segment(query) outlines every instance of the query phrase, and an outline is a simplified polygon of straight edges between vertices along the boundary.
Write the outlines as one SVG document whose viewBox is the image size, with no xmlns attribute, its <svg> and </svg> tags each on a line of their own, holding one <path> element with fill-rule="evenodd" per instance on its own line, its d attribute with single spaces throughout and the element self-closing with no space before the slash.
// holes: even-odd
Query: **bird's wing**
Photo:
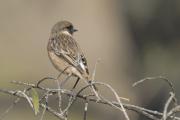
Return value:
<svg viewBox="0 0 180 120">
<path fill-rule="evenodd" d="M 85 72 L 89 74 L 88 70 L 87 61 L 79 45 L 78 44 L 71 35 L 67 35 L 67 34 L 60 33 L 60 35 L 52 37 L 53 39 L 53 47 L 52 47 L 55 54 L 60 57 L 64 58 L 65 61 L 69 63 L 69 64 L 73 66 L 82 73 Z"/>
</svg>

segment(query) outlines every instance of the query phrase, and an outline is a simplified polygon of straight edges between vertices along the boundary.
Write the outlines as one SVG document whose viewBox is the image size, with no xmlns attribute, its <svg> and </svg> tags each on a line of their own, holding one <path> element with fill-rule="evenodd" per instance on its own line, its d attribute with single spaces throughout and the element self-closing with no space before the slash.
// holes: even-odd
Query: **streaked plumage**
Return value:
<svg viewBox="0 0 180 120">
<path fill-rule="evenodd" d="M 52 29 L 47 48 L 48 50 L 48 54 L 51 61 L 57 70 L 62 71 L 67 74 L 71 74 L 80 78 L 84 78 L 87 79 L 89 78 L 89 73 L 86 59 L 76 40 L 72 36 L 75 31 L 76 31 L 71 23 L 67 21 L 62 21 L 55 24 Z"/>
</svg>

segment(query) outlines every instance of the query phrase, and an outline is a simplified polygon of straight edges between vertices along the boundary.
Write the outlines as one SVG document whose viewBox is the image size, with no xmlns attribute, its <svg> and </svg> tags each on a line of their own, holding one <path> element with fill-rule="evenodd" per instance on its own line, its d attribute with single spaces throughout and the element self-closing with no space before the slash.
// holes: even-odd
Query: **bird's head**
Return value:
<svg viewBox="0 0 180 120">
<path fill-rule="evenodd" d="M 53 26 L 52 31 L 52 33 L 65 32 L 67 32 L 72 35 L 73 33 L 77 31 L 77 29 L 74 29 L 74 27 L 72 23 L 68 21 L 61 21 L 57 23 Z"/>
</svg>

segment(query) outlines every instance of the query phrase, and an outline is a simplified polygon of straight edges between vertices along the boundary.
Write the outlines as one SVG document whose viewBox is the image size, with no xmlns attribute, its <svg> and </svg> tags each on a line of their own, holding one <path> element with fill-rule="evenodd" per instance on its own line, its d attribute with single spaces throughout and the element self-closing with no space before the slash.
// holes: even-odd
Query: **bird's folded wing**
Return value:
<svg viewBox="0 0 180 120">
<path fill-rule="evenodd" d="M 71 65 L 75 67 L 80 71 L 82 70 L 81 66 L 79 65 L 81 61 L 82 63 L 85 67 L 86 69 L 87 67 L 87 62 L 85 57 L 77 42 L 71 37 L 73 36 L 62 34 L 61 35 L 55 36 L 53 36 L 57 38 L 54 38 L 55 42 L 54 41 L 53 49 L 56 55 L 62 58 Z"/>
</svg>

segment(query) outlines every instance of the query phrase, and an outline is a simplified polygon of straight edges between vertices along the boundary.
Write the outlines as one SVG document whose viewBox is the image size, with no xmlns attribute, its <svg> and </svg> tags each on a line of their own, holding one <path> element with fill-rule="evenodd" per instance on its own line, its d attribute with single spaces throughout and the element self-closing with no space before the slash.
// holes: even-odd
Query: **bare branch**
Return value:
<svg viewBox="0 0 180 120">
<path fill-rule="evenodd" d="M 17 98 L 13 103 L 13 104 L 9 106 L 5 112 L 1 115 L 0 116 L 0 120 L 4 120 L 3 119 L 10 111 L 11 110 L 13 109 L 16 104 L 20 101 L 20 98 Z"/>
<path fill-rule="evenodd" d="M 136 82 L 132 85 L 134 87 L 148 80 L 154 80 L 159 79 L 164 81 L 169 85 L 172 92 L 175 93 L 173 84 L 172 83 L 170 80 L 162 76 L 157 76 L 159 77 L 147 77 Z"/>
<path fill-rule="evenodd" d="M 180 120 L 180 117 L 174 116 L 174 112 L 175 113 L 180 111 L 180 109 L 179 105 L 177 105 L 168 112 L 168 110 L 169 106 L 172 101 L 176 103 L 177 104 L 175 100 L 175 94 L 173 93 L 174 89 L 173 86 L 170 81 L 163 79 L 170 82 L 167 83 L 171 85 L 172 92 L 171 95 L 165 104 L 163 113 L 158 111 L 148 109 L 138 106 L 130 104 L 123 103 L 121 100 L 123 98 L 124 100 L 124 97 L 120 97 L 117 93 L 110 85 L 105 83 L 92 81 L 93 82 L 89 83 L 85 80 L 86 85 L 83 87 L 77 92 L 73 90 L 71 90 L 65 89 L 61 87 L 62 81 L 58 83 L 58 87 L 57 89 L 44 87 L 40 86 L 40 82 L 41 83 L 45 80 L 49 79 L 50 78 L 45 78 L 41 80 L 36 84 L 25 83 L 21 82 L 14 81 L 11 83 L 15 84 L 20 85 L 27 87 L 24 91 L 16 90 L 14 91 L 10 90 L 0 89 L 0 92 L 18 97 L 19 99 L 23 98 L 23 99 L 27 100 L 31 107 L 32 109 L 33 107 L 32 102 L 32 98 L 28 96 L 28 91 L 32 89 L 33 88 L 38 89 L 42 91 L 42 95 L 40 99 L 39 100 L 39 104 L 42 109 L 43 107 L 43 111 L 40 120 L 42 120 L 46 110 L 47 111 L 58 118 L 63 120 L 67 120 L 68 118 L 68 113 L 72 105 L 76 100 L 81 99 L 86 102 L 83 104 L 85 105 L 84 110 L 84 117 L 83 115 L 84 120 L 88 119 L 87 118 L 87 113 L 88 103 L 90 102 L 94 102 L 97 104 L 104 104 L 110 106 L 115 109 L 120 110 L 123 114 L 124 115 L 126 120 L 130 120 L 127 111 L 133 111 L 139 114 L 141 114 L 152 120 L 161 120 L 162 117 L 164 119 L 162 120 L 167 120 L 168 118 L 172 118 L 175 120 Z M 48 106 L 48 98 L 50 95 L 53 96 L 58 95 L 58 97 L 60 93 L 60 97 L 65 94 L 67 96 L 69 100 L 67 105 L 63 110 L 60 104 L 61 103 L 62 105 L 62 97 L 60 102 L 58 100 L 59 104 L 58 109 L 61 109 L 61 111 L 57 111 Z M 99 86 L 100 85 L 110 90 L 115 97 L 115 101 L 112 101 L 105 98 L 92 88 L 94 84 L 95 85 Z M 87 89 L 90 89 L 92 93 L 88 94 L 82 94 L 82 92 Z M 155 78 L 155 77 L 153 78 L 144 79 L 139 82 L 138 81 L 135 85 L 139 84 L 146 80 L 156 79 Z M 44 104 L 43 102 L 45 99 L 46 103 Z M 57 80 L 57 79 L 52 78 L 52 79 Z"/>
<path fill-rule="evenodd" d="M 164 120 L 168 119 L 167 118 L 167 114 L 168 108 L 170 104 L 175 96 L 173 93 L 170 93 L 170 96 L 165 105 L 162 118 Z"/>
</svg>

